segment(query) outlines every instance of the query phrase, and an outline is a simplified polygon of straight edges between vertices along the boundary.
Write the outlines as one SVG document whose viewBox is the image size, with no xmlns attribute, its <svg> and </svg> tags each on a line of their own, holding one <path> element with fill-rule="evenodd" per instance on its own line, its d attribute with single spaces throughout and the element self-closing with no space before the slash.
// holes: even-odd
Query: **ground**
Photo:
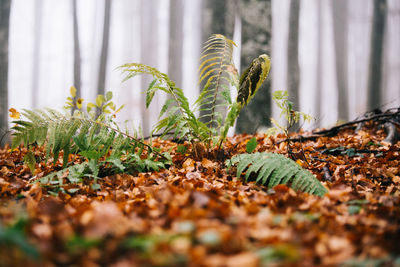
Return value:
<svg viewBox="0 0 400 267">
<path fill-rule="evenodd" d="M 54 165 L 43 161 L 37 164 L 34 178 L 22 159 L 27 150 L 23 148 L 11 151 L 8 147 L 0 150 L 0 266 L 248 266 L 400 266 L 400 141 L 393 145 L 383 142 L 386 133 L 373 123 L 356 132 L 353 128 L 343 130 L 330 137 L 320 137 L 293 143 L 293 152 L 298 164 L 312 172 L 329 191 L 323 198 L 296 191 L 285 185 L 270 188 L 236 178 L 234 170 L 227 170 L 222 162 L 210 158 L 194 159 L 190 155 L 176 152 L 177 143 L 156 139 L 153 144 L 165 151 L 171 150 L 174 165 L 167 170 L 134 175 L 120 174 L 105 177 L 99 180 L 100 190 L 91 189 L 89 180 L 79 185 L 64 185 L 65 190 L 57 192 L 34 181 L 60 166 L 60 162 Z M 256 151 L 269 151 L 287 155 L 287 147 L 283 135 L 272 136 L 256 135 L 258 143 Z M 231 155 L 244 152 L 251 135 L 237 135 L 227 141 L 226 152 Z M 44 159 L 43 147 L 34 149 L 36 158 Z"/>
</svg>

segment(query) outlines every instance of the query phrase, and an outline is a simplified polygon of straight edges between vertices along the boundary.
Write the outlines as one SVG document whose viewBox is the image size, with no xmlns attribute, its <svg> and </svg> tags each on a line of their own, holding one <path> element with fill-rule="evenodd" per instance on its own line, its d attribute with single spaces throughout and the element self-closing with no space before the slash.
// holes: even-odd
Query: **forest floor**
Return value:
<svg viewBox="0 0 400 267">
<path fill-rule="evenodd" d="M 0 150 L 0 266 L 231 266 L 400 266 L 400 141 L 393 145 L 382 142 L 386 133 L 371 123 L 356 133 L 353 129 L 346 129 L 331 137 L 320 137 L 293 143 L 293 152 L 305 155 L 307 160 L 300 159 L 296 162 L 312 172 L 329 191 L 323 198 L 295 191 L 282 184 L 271 189 L 251 182 L 245 183 L 224 167 L 223 163 L 205 158 L 197 161 L 188 155 L 176 152 L 177 143 L 157 139 L 152 143 L 166 151 L 172 149 L 171 153 L 174 164 L 168 170 L 134 175 L 119 174 L 99 179 L 100 189 L 94 191 L 90 186 L 90 180 L 78 185 L 65 185 L 58 193 L 33 181 L 38 178 L 61 167 L 60 161 L 55 165 L 42 162 L 36 164 L 36 175 L 33 179 L 29 168 L 23 164 L 24 148 L 13 150 L 6 148 Z M 258 143 L 256 151 L 267 151 L 288 154 L 283 135 L 272 136 L 256 135 Z M 237 135 L 227 141 L 226 149 L 233 154 L 246 152 L 246 143 L 253 135 Z M 40 146 L 34 150 L 36 158 L 44 158 L 45 153 Z"/>
</svg>

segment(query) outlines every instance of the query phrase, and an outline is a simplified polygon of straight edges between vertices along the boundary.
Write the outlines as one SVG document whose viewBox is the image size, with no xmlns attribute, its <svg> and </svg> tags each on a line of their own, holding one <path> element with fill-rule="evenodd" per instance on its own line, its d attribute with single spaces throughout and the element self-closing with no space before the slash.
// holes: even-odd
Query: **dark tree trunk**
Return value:
<svg viewBox="0 0 400 267">
<path fill-rule="evenodd" d="M 8 143 L 9 138 L 8 131 L 8 69 L 8 58 L 9 24 L 9 20 L 11 5 L 11 0 L 1 0 L 0 3 L 0 148 L 6 143 Z"/>
<path fill-rule="evenodd" d="M 32 99 L 31 97 L 32 108 L 37 108 L 38 104 L 39 90 L 40 66 L 41 42 L 42 20 L 42 7 L 43 5 L 42 0 L 37 0 L 39 1 L 35 1 L 34 22 L 34 38 L 33 49 L 32 72 Z"/>
<path fill-rule="evenodd" d="M 219 1 L 211 0 L 206 1 L 205 11 L 204 16 L 205 14 L 204 20 L 203 18 L 204 26 L 203 24 L 204 32 L 203 41 L 207 40 L 211 34 L 221 34 L 231 38 L 231 27 L 228 27 L 227 23 L 229 15 L 227 12 L 228 8 L 229 0 L 217 0 Z"/>
<path fill-rule="evenodd" d="M 77 99 L 81 97 L 81 60 L 80 49 L 79 32 L 78 28 L 77 9 L 77 0 L 73 0 L 73 27 L 74 49 L 74 71 L 73 69 L 74 77 L 74 85 L 77 90 L 76 96 L 74 100 L 75 104 Z M 72 112 L 74 111 L 73 109 Z"/>
<path fill-rule="evenodd" d="M 384 39 L 385 25 L 387 5 L 386 0 L 374 0 L 373 23 L 371 33 L 371 45 L 369 66 L 368 87 L 368 106 L 369 110 L 377 109 L 381 104 L 381 87 L 383 51 L 384 47 Z"/>
<path fill-rule="evenodd" d="M 105 91 L 106 73 L 107 62 L 108 56 L 109 34 L 110 30 L 111 8 L 111 0 L 105 0 L 104 15 L 103 36 L 101 52 L 100 59 L 99 72 L 97 90 L 98 94 L 100 94 L 104 95 Z"/>
<path fill-rule="evenodd" d="M 348 104 L 348 66 L 347 62 L 348 58 L 348 44 L 347 46 L 348 38 L 348 0 L 332 0 L 333 27 L 334 33 L 335 56 L 336 66 L 337 81 L 338 91 L 338 119 L 346 121 L 349 119 Z"/>
<path fill-rule="evenodd" d="M 182 70 L 183 48 L 183 12 L 184 4 L 183 0 L 172 0 L 170 1 L 169 38 L 169 47 L 168 74 L 171 79 L 176 83 L 177 87 L 182 88 Z"/>
<path fill-rule="evenodd" d="M 289 100 L 293 103 L 293 108 L 298 111 L 299 107 L 299 86 L 300 82 L 299 71 L 298 48 L 299 32 L 299 22 L 300 0 L 291 0 L 290 4 L 289 17 L 289 32 L 288 36 L 287 59 L 287 83 L 289 96 Z M 296 130 L 298 126 L 296 124 L 292 130 Z"/>
<path fill-rule="evenodd" d="M 241 64 L 240 68 L 242 72 L 251 64 L 252 60 L 262 54 L 270 54 L 271 50 L 272 9 L 271 6 L 271 0 L 241 0 L 237 2 L 239 6 L 235 8 L 235 11 L 240 13 L 242 21 L 242 33 L 241 56 Z M 262 127 L 268 127 L 270 124 L 271 111 L 270 78 L 268 78 L 258 91 L 248 106 L 242 110 L 237 121 L 236 130 L 237 133 L 247 132 L 252 134 Z"/>
<path fill-rule="evenodd" d="M 203 43 L 213 34 L 221 34 L 225 36 L 230 39 L 232 39 L 234 18 L 235 12 L 232 12 L 230 5 L 235 1 L 221 0 L 216 1 L 214 0 L 206 0 L 206 6 L 204 11 L 203 24 Z M 210 124 L 211 117 L 207 116 L 212 112 L 210 110 L 212 109 L 211 104 L 206 104 L 202 106 L 200 113 L 203 123 Z M 226 108 L 222 106 L 218 106 L 218 102 L 214 112 L 220 113 L 224 117 L 226 112 Z M 200 91 L 204 88 L 206 81 L 203 81 L 200 85 Z M 227 86 L 229 86 L 227 81 L 223 80 L 220 84 L 224 83 Z M 217 124 L 208 125 L 212 127 L 217 127 Z"/>
</svg>

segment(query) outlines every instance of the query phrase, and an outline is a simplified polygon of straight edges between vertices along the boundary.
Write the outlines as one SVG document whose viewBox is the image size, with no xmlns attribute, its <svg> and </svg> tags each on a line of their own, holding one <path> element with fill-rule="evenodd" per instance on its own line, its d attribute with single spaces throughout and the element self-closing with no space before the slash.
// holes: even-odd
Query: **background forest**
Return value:
<svg viewBox="0 0 400 267">
<path fill-rule="evenodd" d="M 2 133 L 6 132 L 8 124 L 8 108 L 13 107 L 18 110 L 24 108 L 61 107 L 69 93 L 70 86 L 74 85 L 85 100 L 89 101 L 109 90 L 114 92 L 114 103 L 126 105 L 117 119 L 120 123 L 130 119 L 129 127 L 142 127 L 145 136 L 157 120 L 157 113 L 151 109 L 158 110 L 164 99 L 154 99 L 150 109 L 146 111 L 143 91 L 151 79 L 142 76 L 121 84 L 122 76 L 117 67 L 128 62 L 139 62 L 153 66 L 168 74 L 185 93 L 192 102 L 199 93 L 198 76 L 197 72 L 201 46 L 211 33 L 220 33 L 234 40 L 238 46 L 235 51 L 235 64 L 243 69 L 258 55 L 264 53 L 271 55 L 272 63 L 271 75 L 250 106 L 243 110 L 236 127 L 236 132 L 253 133 L 268 126 L 270 117 L 278 117 L 280 113 L 271 106 L 271 90 L 288 90 L 296 109 L 309 113 L 316 119 L 304 128 L 327 127 L 341 120 L 349 120 L 376 108 L 400 107 L 400 2 L 395 0 L 235 0 L 189 0 L 155 0 L 141 1 L 119 0 L 57 0 L 0 0 L 0 125 Z"/>
</svg>

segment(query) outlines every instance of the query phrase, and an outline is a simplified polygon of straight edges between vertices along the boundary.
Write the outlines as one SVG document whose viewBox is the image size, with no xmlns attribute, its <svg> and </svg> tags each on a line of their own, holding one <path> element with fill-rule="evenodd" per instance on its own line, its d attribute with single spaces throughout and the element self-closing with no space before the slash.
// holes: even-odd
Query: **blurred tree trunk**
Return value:
<svg viewBox="0 0 400 267">
<path fill-rule="evenodd" d="M 9 20 L 11 5 L 11 0 L 1 0 L 0 3 L 0 147 L 9 142 L 8 127 L 8 68 L 8 58 L 9 36 Z"/>
<path fill-rule="evenodd" d="M 242 30 L 241 59 L 240 68 L 242 72 L 251 64 L 252 60 L 262 54 L 266 54 L 271 55 L 271 41 L 272 19 L 272 13 L 271 0 L 240 0 L 234 10 L 240 14 L 242 21 Z M 243 132 L 252 133 L 256 132 L 259 128 L 269 127 L 271 114 L 270 78 L 268 78 L 258 91 L 248 106 L 242 110 L 237 121 L 236 132 L 241 133 Z"/>
<path fill-rule="evenodd" d="M 289 31 L 288 36 L 287 59 L 287 83 L 288 87 L 289 99 L 293 104 L 293 108 L 298 111 L 299 107 L 299 85 L 300 81 L 299 68 L 298 49 L 299 33 L 299 22 L 300 4 L 300 0 L 290 0 L 289 19 Z M 292 130 L 296 130 L 298 127 L 298 125 L 294 125 Z"/>
<path fill-rule="evenodd" d="M 323 87 L 323 63 L 324 59 L 323 54 L 323 44 L 324 46 L 323 37 L 323 14 L 322 1 L 317 1 L 317 59 L 316 82 L 315 105 L 315 115 L 314 113 L 315 118 L 318 118 L 315 123 L 317 128 L 320 124 L 321 112 L 322 93 Z"/>
<path fill-rule="evenodd" d="M 221 34 L 231 38 L 233 27 L 233 25 L 229 26 L 227 22 L 230 16 L 228 13 L 228 4 L 232 1 L 226 0 L 217 0 L 219 1 L 211 0 L 207 0 L 205 6 L 203 24 L 203 42 L 206 41 L 211 34 Z"/>
<path fill-rule="evenodd" d="M 242 38 L 242 20 L 241 15 L 237 11 L 235 15 L 234 21 L 233 40 L 237 46 L 237 47 L 234 48 L 233 53 L 233 61 L 237 69 L 238 74 L 239 76 L 242 70 L 241 65 Z M 237 98 L 238 92 L 237 88 L 231 85 L 230 88 L 231 99 L 234 100 Z M 238 118 L 231 129 L 228 130 L 228 136 L 233 136 L 237 128 L 238 122 L 239 122 L 239 118 Z M 236 7 L 239 8 L 238 1 L 236 1 Z"/>
<path fill-rule="evenodd" d="M 373 19 L 371 34 L 371 41 L 370 54 L 369 65 L 368 88 L 368 106 L 369 110 L 377 109 L 381 104 L 381 88 L 382 66 L 384 44 L 384 40 L 385 26 L 387 5 L 386 0 L 374 0 Z"/>
<path fill-rule="evenodd" d="M 183 12 L 184 4 L 183 0 L 171 0 L 170 5 L 169 32 L 169 44 L 168 67 L 168 74 L 170 78 L 174 81 L 178 88 L 182 88 L 182 75 L 183 45 Z"/>
<path fill-rule="evenodd" d="M 108 55 L 109 35 L 110 30 L 111 8 L 111 0 L 105 0 L 104 13 L 103 35 L 103 36 L 100 59 L 99 70 L 97 89 L 97 94 L 101 94 L 104 95 L 105 93 L 106 70 L 107 64 Z"/>
<path fill-rule="evenodd" d="M 76 96 L 74 100 L 74 103 L 76 103 L 77 99 L 81 97 L 81 60 L 80 49 L 79 32 L 78 28 L 77 9 L 77 0 L 73 0 L 73 27 L 74 49 L 74 71 L 73 69 L 74 77 L 74 85 L 77 90 Z M 74 110 L 70 111 L 73 113 Z"/>
<path fill-rule="evenodd" d="M 224 0 L 207 0 L 205 6 L 203 21 L 203 44 L 213 34 L 221 34 L 225 36 L 230 39 L 232 39 L 233 28 L 234 14 L 229 12 L 229 4 L 234 3 L 234 1 Z M 210 104 L 202 105 L 200 113 L 201 119 L 204 123 L 209 123 L 210 119 L 210 115 L 209 117 L 211 107 Z M 227 110 L 223 107 L 220 106 L 215 109 L 215 112 L 222 113 L 223 117 Z M 206 82 L 207 81 L 203 81 L 200 85 L 200 90 L 202 90 Z M 221 83 L 227 83 L 224 79 Z M 212 127 L 216 127 L 218 125 L 212 125 Z"/>
<path fill-rule="evenodd" d="M 346 121 L 349 119 L 348 96 L 348 62 L 347 64 L 348 56 L 348 0 L 331 0 L 332 7 L 333 23 L 334 37 L 335 53 L 336 69 L 338 92 L 338 119 Z"/>
<path fill-rule="evenodd" d="M 42 8 L 43 4 L 42 0 L 36 0 L 34 6 L 35 4 L 34 17 L 34 28 L 33 26 L 34 32 L 33 50 L 32 69 L 32 90 L 31 88 L 32 96 L 31 100 L 32 108 L 37 108 L 38 103 L 39 91 L 40 66 L 41 44 L 42 19 Z"/>
<path fill-rule="evenodd" d="M 149 0 L 147 1 L 141 1 L 141 63 L 154 67 L 157 67 L 158 49 L 158 41 L 157 16 L 154 11 L 157 10 L 157 1 L 153 0 Z M 151 112 L 146 107 L 146 94 L 142 93 L 141 96 L 141 108 L 142 120 L 141 118 L 143 135 L 147 136 L 150 132 L 151 128 L 152 117 L 151 114 L 155 112 Z M 143 92 L 148 86 L 152 79 L 149 75 L 142 75 L 141 78 L 141 88 Z M 152 104 L 156 104 L 155 98 Z"/>
</svg>

